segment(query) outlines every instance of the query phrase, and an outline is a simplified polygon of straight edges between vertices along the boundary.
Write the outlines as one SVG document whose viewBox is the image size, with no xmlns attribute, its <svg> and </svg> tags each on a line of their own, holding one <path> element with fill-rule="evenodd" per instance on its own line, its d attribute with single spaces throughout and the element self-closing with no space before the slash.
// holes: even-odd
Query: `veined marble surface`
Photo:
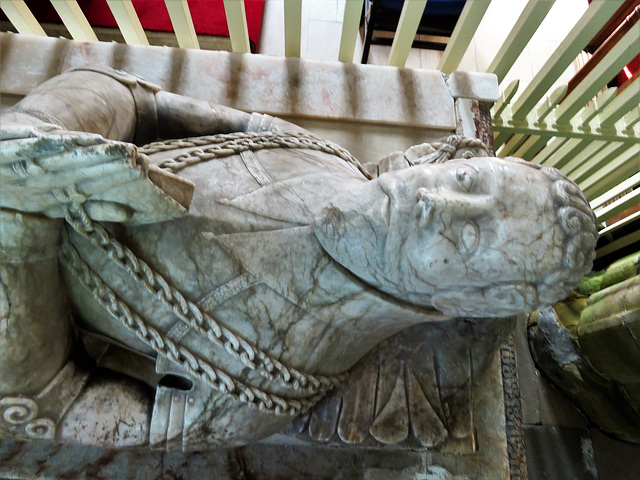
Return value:
<svg viewBox="0 0 640 480">
<path fill-rule="evenodd" d="M 50 77 L 68 69 L 88 64 L 100 64 L 143 76 L 166 90 L 203 99 L 242 110 L 281 115 L 358 121 L 439 129 L 455 129 L 452 97 L 441 73 L 434 70 L 402 69 L 381 66 L 310 61 L 293 58 L 276 58 L 262 55 L 127 45 L 99 42 L 81 42 L 42 37 L 5 34 L 1 35 L 3 55 L 1 60 L 0 91 L 12 94 L 25 94 Z"/>
<path fill-rule="evenodd" d="M 5 434 L 21 438 L 44 438 L 109 447 L 149 445 L 155 448 L 193 450 L 245 444 L 277 432 L 344 379 L 342 374 L 381 341 L 409 326 L 461 317 L 504 317 L 559 299 L 590 266 L 596 236 L 593 215 L 578 188 L 558 172 L 514 159 L 492 159 L 481 141 L 457 137 L 391 154 L 379 165 L 363 165 L 342 149 L 292 124 L 264 114 L 251 114 L 168 92 L 124 72 L 94 65 L 70 70 L 41 84 L 2 118 L 3 210 L 2 269 L 8 308 L 0 367 L 10 373 L 0 379 Z M 446 393 L 455 383 L 439 382 L 439 400 L 418 399 L 410 408 L 433 409 L 433 424 L 417 430 L 419 435 L 445 424 L 453 437 L 466 439 L 472 427 L 464 408 L 457 423 L 444 413 L 455 396 Z M 381 389 L 391 407 L 374 412 L 380 421 L 367 427 L 374 437 L 392 443 L 398 431 L 389 430 L 389 411 L 401 403 L 405 382 L 416 399 L 423 388 L 410 377 L 401 376 Z M 274 104 L 292 114 L 344 119 L 340 104 L 323 111 L 317 86 L 305 91 L 305 80 L 295 77 L 294 103 Z M 433 109 L 446 111 L 439 99 L 479 101 L 464 97 L 466 76 L 459 76 L 449 92 L 440 74 L 394 71 L 401 83 L 418 75 L 434 93 Z M 328 83 L 343 84 L 340 76 L 322 76 L 333 67 L 251 57 L 252 79 L 259 80 L 259 68 L 301 68 Z M 227 75 L 215 84 L 224 101 L 236 107 L 241 95 L 223 87 L 246 67 L 228 69 L 241 56 L 205 53 L 221 61 L 210 75 Z M 79 60 L 113 54 L 117 46 L 66 43 L 65 68 Z M 12 70 L 39 41 L 4 35 L 5 45 L 17 41 L 6 61 Z M 75 345 L 63 305 L 47 311 L 47 304 L 66 295 L 73 310 L 76 326 L 88 333 Z M 386 105 L 395 124 L 414 123 L 414 105 L 404 105 L 401 119 Z M 151 50 L 137 52 L 140 65 L 167 51 Z M 201 71 L 210 71 L 196 59 L 205 52 L 183 52 Z M 202 86 L 190 77 L 179 82 L 194 93 Z M 57 356 L 44 367 L 40 365 L 53 342 Z M 63 284 L 59 282 L 56 252 L 61 247 Z M 437 445 L 445 433 L 441 430 L 425 444 Z M 381 69 L 380 80 L 393 83 L 388 69 Z M 282 83 L 284 77 L 267 77 L 267 85 Z M 405 104 L 415 91 L 392 99 Z M 24 355 L 34 344 L 42 347 L 38 354 Z M 25 386 L 16 371 L 32 375 Z M 146 145 L 162 137 L 180 140 Z M 265 96 L 261 85 L 247 87 Z M 69 225 L 58 239 L 64 217 Z M 304 113 L 295 110 L 310 98 Z M 478 96 L 490 96 L 480 84 Z M 349 119 L 373 120 L 365 114 Z"/>
</svg>

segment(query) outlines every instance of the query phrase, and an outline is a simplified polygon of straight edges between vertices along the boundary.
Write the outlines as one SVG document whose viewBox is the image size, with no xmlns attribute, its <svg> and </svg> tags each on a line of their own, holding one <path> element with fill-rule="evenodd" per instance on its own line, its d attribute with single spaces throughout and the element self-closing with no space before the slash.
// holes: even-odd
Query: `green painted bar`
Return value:
<svg viewBox="0 0 640 480">
<path fill-rule="evenodd" d="M 583 181 L 578 180 L 577 183 L 585 192 L 589 192 L 589 198 L 594 198 L 609 189 L 620 181 L 640 171 L 640 146 L 636 146 L 617 155 L 615 159 L 605 163 L 604 166 L 598 165 L 600 168 Z"/>
<path fill-rule="evenodd" d="M 165 4 L 171 20 L 178 43 L 180 48 L 190 48 L 199 49 L 199 44 L 194 27 L 188 4 L 186 0 L 165 0 Z"/>
<path fill-rule="evenodd" d="M 600 152 L 608 143 L 603 141 L 591 141 L 583 139 L 584 147 L 581 151 L 562 168 L 563 172 L 568 175 L 581 166 L 586 160 Z"/>
<path fill-rule="evenodd" d="M 511 68 L 526 46 L 554 4 L 556 0 L 529 0 L 495 57 L 487 69 L 487 72 L 495 73 L 498 77 L 499 84 Z"/>
<path fill-rule="evenodd" d="M 603 140 L 614 142 L 620 142 L 628 144 L 635 144 L 639 142 L 640 138 L 640 134 L 634 129 L 630 130 L 614 129 L 603 129 L 602 131 L 590 130 L 586 130 L 570 124 L 561 126 L 564 128 L 553 127 L 546 122 L 540 124 L 529 122 L 504 123 L 496 122 L 493 125 L 493 129 L 509 135 L 517 133 L 546 136 L 562 136 L 568 138 L 580 138 L 592 141 Z"/>
<path fill-rule="evenodd" d="M 502 146 L 504 142 L 508 140 L 508 138 L 512 135 L 510 132 L 506 132 L 498 131 L 494 127 L 494 150 L 498 151 L 498 148 Z"/>
<path fill-rule="evenodd" d="M 457 68 L 473 37 L 489 5 L 491 0 L 474 0 L 466 2 L 446 48 L 437 68 L 447 75 Z"/>
<path fill-rule="evenodd" d="M 31 35 L 46 36 L 46 34 L 23 0 L 14 0 L 12 1 L 4 1 L 0 2 L 0 7 L 10 21 L 19 33 L 24 34 Z"/>
<path fill-rule="evenodd" d="M 97 37 L 87 19 L 76 0 L 65 0 L 63 1 L 57 0 L 51 2 L 62 21 L 74 40 L 83 41 L 98 41 Z"/>
<path fill-rule="evenodd" d="M 302 0 L 284 0 L 285 48 L 285 56 L 290 57 L 300 57 L 301 53 L 301 37 L 302 15 Z"/>
<path fill-rule="evenodd" d="M 228 28 L 233 52 L 249 53 L 251 52 L 245 8 L 244 0 L 224 0 L 224 5 Z"/>
<path fill-rule="evenodd" d="M 614 161 L 624 153 L 626 149 L 625 145 L 620 143 L 613 142 L 611 143 L 607 143 L 600 151 L 584 162 L 578 168 L 568 175 L 570 178 L 579 183 L 581 182 L 598 170 L 606 167 L 606 165 Z"/>
<path fill-rule="evenodd" d="M 565 84 L 558 87 L 540 103 L 535 112 L 537 118 L 537 122 L 542 122 L 556 107 L 559 103 L 565 96 L 568 89 L 568 84 Z"/>
<path fill-rule="evenodd" d="M 519 87 L 520 80 L 516 79 L 511 82 L 504 90 L 499 99 L 494 105 L 491 112 L 493 117 L 497 117 L 501 115 L 504 110 L 511 101 L 515 95 Z"/>
<path fill-rule="evenodd" d="M 514 155 L 529 161 L 541 150 L 550 139 L 552 137 L 546 137 L 535 135 L 531 135 L 517 150 Z"/>
<path fill-rule="evenodd" d="M 524 119 L 551 86 L 594 36 L 598 32 L 621 5 L 624 0 L 594 0 L 584 14 L 550 57 L 515 103 L 513 109 L 513 119 Z"/>
<path fill-rule="evenodd" d="M 508 156 L 512 156 L 517 148 L 526 140 L 527 136 L 523 134 L 514 134 L 508 141 L 500 151 L 498 156 L 503 158 Z"/>
<path fill-rule="evenodd" d="M 611 103 L 615 100 L 617 93 L 617 87 L 612 88 L 608 88 L 591 101 L 591 103 L 585 107 L 576 115 L 575 120 L 579 118 L 580 122 L 578 126 L 584 129 L 589 129 L 592 127 L 588 124 L 601 113 Z"/>
<path fill-rule="evenodd" d="M 146 35 L 131 1 L 132 0 L 106 0 L 109 7 L 127 44 L 149 45 Z"/>
<path fill-rule="evenodd" d="M 634 81 L 617 96 L 612 103 L 605 108 L 600 115 L 600 128 L 612 127 L 615 123 L 626 115 L 633 107 L 637 107 L 640 103 L 640 77 Z M 628 120 L 625 125 L 629 125 Z M 638 28 L 640 28 L 640 24 L 638 24 Z"/>
<path fill-rule="evenodd" d="M 343 20 L 341 39 L 338 60 L 347 63 L 353 63 L 353 59 L 355 50 L 358 33 L 360 19 L 364 3 L 364 0 L 350 0 L 345 2 L 345 8 Z"/>
<path fill-rule="evenodd" d="M 630 131 L 637 125 L 635 124 L 640 124 L 640 104 L 623 116 L 623 121 L 626 126 L 625 130 Z"/>
<path fill-rule="evenodd" d="M 635 162 L 631 161 L 627 161 L 622 163 L 616 163 L 609 171 L 590 186 L 583 188 L 583 190 L 588 199 L 596 198 L 617 185 L 640 171 L 640 163 L 637 159 Z"/>
<path fill-rule="evenodd" d="M 556 111 L 556 120 L 558 124 L 566 123 L 600 90 L 626 65 L 636 56 L 640 53 L 640 24 L 635 24 L 626 34 L 562 102 Z"/>
<path fill-rule="evenodd" d="M 597 250 L 596 251 L 596 257 L 601 258 L 620 249 L 637 241 L 640 240 L 640 231 L 636 231 L 616 240 L 613 242 Z"/>
<path fill-rule="evenodd" d="M 580 139 L 569 139 L 544 162 L 544 165 L 556 168 L 561 169 L 583 149 L 586 147 L 585 143 Z"/>
<path fill-rule="evenodd" d="M 388 66 L 404 67 L 414 40 L 425 8 L 428 0 L 412 0 L 404 2 L 397 29 L 395 33 L 388 61 Z"/>
<path fill-rule="evenodd" d="M 628 193 L 606 206 L 595 212 L 597 221 L 602 222 L 607 220 L 635 205 L 640 204 L 640 189 L 636 189 L 635 191 Z"/>
<path fill-rule="evenodd" d="M 542 164 L 556 151 L 568 140 L 563 137 L 553 137 L 547 144 L 532 160 L 535 163 L 540 163 Z"/>
<path fill-rule="evenodd" d="M 602 236 L 606 235 L 615 231 L 639 219 L 640 219 L 640 211 L 626 217 L 618 222 L 608 226 L 603 229 L 599 231 L 599 235 Z"/>
<path fill-rule="evenodd" d="M 629 189 L 634 188 L 640 184 L 640 173 L 637 173 L 617 185 L 602 195 L 593 200 L 590 205 L 593 210 L 603 205 L 607 202 Z"/>
</svg>

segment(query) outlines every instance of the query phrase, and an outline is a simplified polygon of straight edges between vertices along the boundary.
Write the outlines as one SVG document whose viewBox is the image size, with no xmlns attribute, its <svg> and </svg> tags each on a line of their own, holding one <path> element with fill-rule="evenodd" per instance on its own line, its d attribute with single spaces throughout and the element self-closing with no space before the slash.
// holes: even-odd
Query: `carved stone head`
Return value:
<svg viewBox="0 0 640 480">
<path fill-rule="evenodd" d="M 528 311 L 562 298 L 591 268 L 597 236 L 594 216 L 587 201 L 576 185 L 555 169 L 545 168 L 514 158 L 481 157 L 454 160 L 441 164 L 422 165 L 383 174 L 378 178 L 333 199 L 316 219 L 316 234 L 329 254 L 349 270 L 374 286 L 396 297 L 419 305 L 432 306 L 446 314 L 460 316 L 502 316 Z"/>
</svg>

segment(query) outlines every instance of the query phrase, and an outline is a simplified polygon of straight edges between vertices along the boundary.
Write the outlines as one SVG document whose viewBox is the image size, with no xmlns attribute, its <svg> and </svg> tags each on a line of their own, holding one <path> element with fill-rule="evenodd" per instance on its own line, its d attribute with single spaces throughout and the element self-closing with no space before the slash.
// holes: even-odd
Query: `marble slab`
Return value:
<svg viewBox="0 0 640 480">
<path fill-rule="evenodd" d="M 243 110 L 264 112 L 269 114 L 413 126 L 440 129 L 455 129 L 454 98 L 459 96 L 491 102 L 497 98 L 497 82 L 494 75 L 454 72 L 445 84 L 445 77 L 440 71 L 330 62 L 203 50 L 179 49 L 166 47 L 129 45 L 101 42 L 82 42 L 60 39 L 3 33 L 0 37 L 1 57 L 0 92 L 24 95 L 48 78 L 67 69 L 87 64 L 101 64 L 143 76 L 167 90 L 204 99 Z"/>
<path fill-rule="evenodd" d="M 0 33 L 0 92 L 3 96 L 7 94 L 18 95 L 25 95 L 48 79 L 60 73 L 69 44 L 66 39 L 35 36 L 26 36 L 8 33 Z"/>
<path fill-rule="evenodd" d="M 453 98 L 464 98 L 473 99 L 484 102 L 492 103 L 498 100 L 500 94 L 496 75 L 492 73 L 453 71 L 447 80 L 446 84 Z"/>
</svg>

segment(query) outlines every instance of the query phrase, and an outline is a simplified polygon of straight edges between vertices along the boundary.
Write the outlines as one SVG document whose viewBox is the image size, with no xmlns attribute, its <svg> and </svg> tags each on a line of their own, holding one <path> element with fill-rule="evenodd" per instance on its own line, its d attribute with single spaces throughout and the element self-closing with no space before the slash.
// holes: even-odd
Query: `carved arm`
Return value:
<svg viewBox="0 0 640 480">
<path fill-rule="evenodd" d="M 224 133 L 264 130 L 305 130 L 288 122 L 266 115 L 248 113 L 208 102 L 167 92 L 144 80 L 126 73 L 99 66 L 90 66 L 68 71 L 43 83 L 16 105 L 11 112 L 2 116 L 3 124 L 39 126 L 46 123 L 57 125 L 64 130 L 96 133 L 108 139 L 134 143 L 138 146 L 158 140 Z"/>
</svg>

